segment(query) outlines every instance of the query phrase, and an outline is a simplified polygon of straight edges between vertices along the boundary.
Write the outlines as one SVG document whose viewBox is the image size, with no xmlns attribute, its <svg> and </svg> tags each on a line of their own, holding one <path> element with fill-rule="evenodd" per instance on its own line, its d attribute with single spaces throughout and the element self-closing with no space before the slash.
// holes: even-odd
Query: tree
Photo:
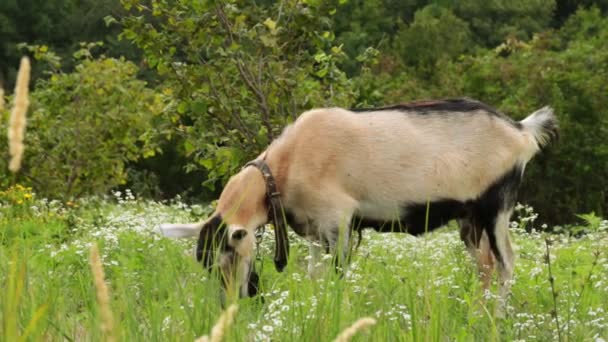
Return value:
<svg viewBox="0 0 608 342">
<path fill-rule="evenodd" d="M 133 63 L 120 59 L 104 58 L 90 59 L 87 48 L 79 53 L 84 59 L 78 62 L 73 73 L 55 73 L 47 80 L 38 80 L 35 90 L 31 94 L 32 105 L 28 119 L 25 143 L 25 158 L 18 181 L 31 184 L 36 192 L 44 196 L 69 198 L 75 196 L 105 193 L 126 181 L 125 163 L 157 154 L 155 131 L 162 127 L 162 105 L 160 95 L 146 87 L 145 82 L 136 79 L 137 68 Z M 0 168 L 4 171 L 3 184 L 8 180 L 6 161 L 6 157 L 0 159 Z M 2 120 L 0 130 L 5 131 L 6 120 Z M 6 140 L 0 139 L 0 145 L 6 145 Z"/>
<path fill-rule="evenodd" d="M 337 105 L 349 106 L 355 96 L 352 85 L 338 64 L 345 56 L 340 47 L 333 44 L 334 37 L 328 15 L 333 10 L 315 2 L 283 1 L 269 4 L 246 2 L 214 3 L 179 1 L 170 4 L 163 2 L 123 1 L 127 9 L 139 12 L 123 19 L 124 30 L 122 36 L 142 48 L 146 65 L 156 70 L 162 82 L 162 91 L 166 95 L 165 110 L 170 113 L 174 128 L 169 134 L 172 140 L 176 134 L 185 154 L 193 161 L 187 168 L 194 170 L 202 167 L 208 170 L 210 178 L 206 184 L 211 187 L 219 180 L 225 180 L 248 159 L 253 157 L 278 135 L 284 126 L 291 121 L 303 110 L 314 106 Z"/>
<path fill-rule="evenodd" d="M 472 39 L 468 24 L 456 16 L 448 9 L 435 5 L 428 5 L 415 13 L 414 20 L 410 25 L 405 25 L 398 31 L 393 45 L 396 52 L 407 65 L 414 66 L 419 75 L 433 75 L 436 63 L 442 60 L 450 60 L 464 53 L 473 47 Z"/>
<path fill-rule="evenodd" d="M 129 58 L 137 58 L 137 51 L 126 44 L 117 41 L 116 37 L 121 29 L 116 26 L 107 26 L 103 20 L 107 15 L 121 16 L 124 12 L 119 0 L 2 0 L 0 4 L 0 35 L 2 39 L 0 43 L 0 85 L 4 85 L 4 89 L 13 89 L 15 72 L 21 57 L 26 51 L 19 50 L 18 45 L 22 43 L 33 45 L 46 46 L 64 60 L 62 67 L 64 71 L 70 71 L 76 65 L 72 63 L 72 53 L 79 51 L 79 42 L 104 41 L 105 45 L 100 50 L 107 55 L 117 57 L 123 55 Z M 39 78 L 49 71 L 46 64 L 34 65 L 34 78 Z"/>
</svg>

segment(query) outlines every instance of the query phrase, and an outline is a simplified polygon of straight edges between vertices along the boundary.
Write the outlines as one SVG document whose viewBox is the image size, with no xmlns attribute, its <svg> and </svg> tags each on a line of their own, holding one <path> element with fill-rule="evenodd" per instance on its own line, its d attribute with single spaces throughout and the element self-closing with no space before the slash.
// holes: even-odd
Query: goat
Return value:
<svg viewBox="0 0 608 342">
<path fill-rule="evenodd" d="M 513 273 L 514 256 L 508 232 L 509 222 L 525 167 L 531 158 L 558 136 L 558 124 L 551 107 L 543 107 L 518 123 L 483 103 L 468 99 L 445 100 L 418 102 L 381 108 L 350 110 L 338 108 L 315 109 L 304 113 L 292 124 L 255 160 L 255 165 L 247 165 L 229 180 L 222 192 L 216 210 L 209 219 L 197 224 L 160 226 L 166 235 L 176 237 L 199 236 L 197 256 L 208 267 L 216 263 L 230 279 L 236 279 L 241 296 L 254 295 L 257 276 L 251 272 L 255 230 L 269 221 L 269 212 L 276 209 L 269 201 L 267 178 L 259 165 L 266 165 L 280 193 L 279 197 L 289 226 L 299 235 L 310 241 L 309 272 L 313 273 L 323 248 L 333 253 L 339 264 L 345 263 L 352 231 L 368 227 L 380 232 L 405 232 L 416 235 L 431 231 L 453 219 L 458 220 L 465 245 L 477 262 L 483 288 L 488 289 L 494 266 L 498 266 L 500 297 L 506 299 Z M 214 263 L 213 256 L 219 247 L 218 261 Z M 209 247 L 214 240 L 216 247 Z"/>
</svg>

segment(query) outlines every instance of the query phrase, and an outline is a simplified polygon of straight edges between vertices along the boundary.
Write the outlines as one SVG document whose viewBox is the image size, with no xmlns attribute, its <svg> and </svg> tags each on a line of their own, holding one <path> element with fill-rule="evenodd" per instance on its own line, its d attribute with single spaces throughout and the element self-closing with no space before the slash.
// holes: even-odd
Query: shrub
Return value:
<svg viewBox="0 0 608 342">
<path fill-rule="evenodd" d="M 573 222 L 576 213 L 595 211 L 599 216 L 605 216 L 608 209 L 608 176 L 608 146 L 605 141 L 608 134 L 608 102 L 605 85 L 608 74 L 608 52 L 604 47 L 608 34 L 608 21 L 596 10 L 578 12 L 566 26 L 565 31 L 551 34 L 537 35 L 529 44 L 515 43 L 510 46 L 507 53 L 489 53 L 481 57 L 471 58 L 459 66 L 463 81 L 462 93 L 485 101 L 496 106 L 519 120 L 544 104 L 553 106 L 560 120 L 561 136 L 559 143 L 543 155 L 531 162 L 527 170 L 522 190 L 522 201 L 531 204 L 542 213 L 541 218 L 552 223 Z M 573 36 L 578 36 L 577 40 L 569 40 Z M 590 26 L 594 34 L 589 34 Z M 588 24 L 580 25 L 581 20 Z"/>
<path fill-rule="evenodd" d="M 35 192 L 43 196 L 66 197 L 102 193 L 126 181 L 125 163 L 158 153 L 156 146 L 154 125 L 159 123 L 162 106 L 158 95 L 135 77 L 138 70 L 133 63 L 110 58 L 91 59 L 87 57 L 78 64 L 72 73 L 56 73 L 46 80 L 39 80 L 32 94 L 32 104 L 25 141 L 26 148 L 22 173 L 17 177 L 34 187 Z M 0 160 L 5 186 L 8 179 L 5 157 Z M 6 120 L 2 120 L 0 130 L 5 131 Z M 0 146 L 7 144 L 1 140 Z"/>
</svg>

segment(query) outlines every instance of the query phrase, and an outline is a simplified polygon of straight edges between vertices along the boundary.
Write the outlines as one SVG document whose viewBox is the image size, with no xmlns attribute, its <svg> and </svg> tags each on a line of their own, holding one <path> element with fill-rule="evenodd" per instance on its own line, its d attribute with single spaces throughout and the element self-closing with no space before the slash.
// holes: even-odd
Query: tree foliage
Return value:
<svg viewBox="0 0 608 342">
<path fill-rule="evenodd" d="M 195 186 L 202 183 L 212 190 L 257 154 L 304 110 L 322 106 L 379 106 L 419 99 L 466 96 L 485 101 L 517 119 L 546 104 L 554 107 L 562 125 L 562 138 L 558 145 L 529 164 L 521 199 L 534 205 L 547 222 L 568 222 L 575 219 L 575 214 L 594 211 L 605 216 L 608 209 L 607 181 L 608 153 L 605 141 L 608 118 L 605 83 L 608 61 L 604 43 L 608 38 L 607 2 L 556 0 L 511 1 L 345 0 L 329 2 L 315 0 L 251 1 L 128 0 L 78 1 L 10 0 L 0 3 L 1 73 L 8 76 L 22 51 L 36 58 L 37 79 L 26 140 L 26 172 L 19 177 L 46 195 L 59 196 L 99 193 L 122 184 L 153 195 L 186 192 L 200 199 L 213 197 L 216 191 Z M 0 178 L 4 185 L 14 180 L 5 173 Z M 104 45 L 78 43 L 103 39 Z M 131 60 L 107 57 L 124 55 Z M 97 59 L 92 51 L 105 54 Z"/>
<path fill-rule="evenodd" d="M 125 163 L 156 154 L 155 127 L 161 127 L 162 104 L 159 95 L 147 88 L 145 82 L 135 79 L 137 68 L 133 63 L 122 60 L 102 57 L 94 60 L 86 58 L 79 62 L 73 73 L 55 73 L 47 80 L 38 81 L 36 88 L 31 94 L 32 108 L 28 116 L 24 167 L 21 171 L 22 180 L 33 185 L 36 192 L 44 196 L 57 197 L 71 197 L 86 194 L 104 193 L 126 181 Z M 1 158 L 0 164 L 1 169 L 6 169 L 6 158 Z M 2 120 L 1 130 L 6 131 L 6 120 Z M 6 142 L 2 143 L 5 151 Z"/>
<path fill-rule="evenodd" d="M 147 66 L 155 69 L 163 80 L 162 85 L 167 111 L 178 129 L 175 133 L 181 135 L 182 151 L 194 161 L 188 168 L 204 167 L 209 173 L 208 185 L 212 187 L 217 179 L 224 179 L 262 149 L 280 133 L 281 129 L 304 109 L 327 105 L 350 105 L 354 96 L 351 82 L 337 65 L 345 56 L 340 47 L 333 44 L 334 36 L 328 14 L 331 10 L 322 5 L 307 5 L 293 0 L 266 5 L 251 3 L 225 3 L 178 1 L 173 4 L 153 1 L 147 4 L 137 1 L 124 1 L 125 5 L 139 14 L 123 18 L 123 37 L 133 42 L 142 49 Z"/>
<path fill-rule="evenodd" d="M 108 27 L 103 20 L 104 16 L 113 15 L 118 16 L 123 14 L 124 10 L 119 0 L 1 0 L 0 5 L 0 69 L 0 84 L 7 89 L 12 89 L 19 61 L 24 51 L 19 48 L 19 44 L 47 46 L 65 61 L 62 65 L 64 71 L 70 71 L 75 65 L 71 58 L 73 53 L 80 49 L 79 42 L 104 41 L 103 52 L 110 56 L 118 57 L 122 55 L 129 57 L 137 57 L 135 49 L 118 41 L 117 36 L 120 31 L 118 26 Z M 39 78 L 45 75 L 48 65 L 35 65 L 34 77 Z"/>
</svg>

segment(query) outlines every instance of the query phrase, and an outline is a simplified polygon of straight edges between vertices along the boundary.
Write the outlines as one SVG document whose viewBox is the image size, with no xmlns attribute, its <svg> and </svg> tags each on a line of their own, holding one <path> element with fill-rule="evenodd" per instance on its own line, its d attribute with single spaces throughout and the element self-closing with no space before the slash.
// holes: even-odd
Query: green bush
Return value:
<svg viewBox="0 0 608 342">
<path fill-rule="evenodd" d="M 522 201 L 532 204 L 548 222 L 573 222 L 577 213 L 596 211 L 600 216 L 606 215 L 608 208 L 608 179 L 606 172 L 608 168 L 608 98 L 606 94 L 606 80 L 608 76 L 608 52 L 605 48 L 605 42 L 608 38 L 608 19 L 602 17 L 597 9 L 578 12 L 566 25 L 563 31 L 538 35 L 528 44 L 515 42 L 506 48 L 511 55 L 503 56 L 504 50 L 468 59 L 457 67 L 462 78 L 462 93 L 485 101 L 496 106 L 519 120 L 543 105 L 551 105 L 560 119 L 561 137 L 559 143 L 542 156 L 530 162 L 522 189 Z"/>
<path fill-rule="evenodd" d="M 80 62 L 73 73 L 55 73 L 47 80 L 39 80 L 31 96 L 31 104 L 26 130 L 24 163 L 17 180 L 33 185 L 35 193 L 55 198 L 104 193 L 126 181 L 125 163 L 158 153 L 155 145 L 156 127 L 160 127 L 162 106 L 159 95 L 147 87 L 145 83 L 136 79 L 137 68 L 133 63 L 122 60 L 103 57 L 95 60 L 86 58 Z M 7 157 L 2 157 L 0 161 L 5 186 L 9 177 L 6 163 Z M 0 130 L 5 131 L 7 120 L 3 119 Z M 1 139 L 0 146 L 6 152 L 6 141 Z"/>
<path fill-rule="evenodd" d="M 397 32 L 394 42 L 394 49 L 405 64 L 415 66 L 418 73 L 424 75 L 430 75 L 434 73 L 435 64 L 441 60 L 452 59 L 473 48 L 471 31 L 467 22 L 455 16 L 450 10 L 438 5 L 429 5 L 415 12 L 414 21 L 409 25 L 405 25 Z"/>
<path fill-rule="evenodd" d="M 608 100 L 605 83 L 608 78 L 608 52 L 605 48 L 605 42 L 608 38 L 608 21 L 598 9 L 580 10 L 567 21 L 561 30 L 542 33 L 527 42 L 511 38 L 495 49 L 473 55 L 468 55 L 452 61 L 446 59 L 436 64 L 431 78 L 423 79 L 410 72 L 384 73 L 357 78 L 355 82 L 359 85 L 359 102 L 374 105 L 403 102 L 416 99 L 466 96 L 483 101 L 497 108 L 514 118 L 521 119 L 544 105 L 551 105 L 559 118 L 561 129 L 561 140 L 532 161 L 528 166 L 521 191 L 520 200 L 531 205 L 541 213 L 541 220 L 552 223 L 576 222 L 578 213 L 593 212 L 605 217 L 608 212 L 608 143 Z M 414 43 L 411 49 L 424 45 Z"/>
</svg>

